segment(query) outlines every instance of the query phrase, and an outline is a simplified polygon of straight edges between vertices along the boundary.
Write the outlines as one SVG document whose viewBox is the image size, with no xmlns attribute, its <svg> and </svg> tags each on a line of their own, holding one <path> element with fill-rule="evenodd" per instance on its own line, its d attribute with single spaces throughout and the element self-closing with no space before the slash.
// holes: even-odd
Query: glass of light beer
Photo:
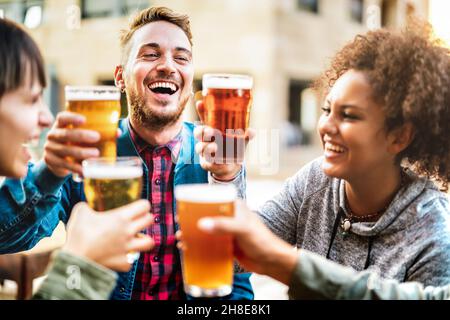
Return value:
<svg viewBox="0 0 450 320">
<path fill-rule="evenodd" d="M 100 212 L 117 208 L 128 204 L 141 198 L 142 186 L 142 178 L 143 172 L 141 159 L 138 157 L 119 157 L 115 158 L 95 158 L 82 161 L 84 181 L 84 190 L 87 202 L 92 209 Z M 130 263 L 134 262 L 139 256 L 139 253 L 134 252 L 130 252 L 127 257 Z"/>
<path fill-rule="evenodd" d="M 200 231 L 197 227 L 197 223 L 200 218 L 208 216 L 234 216 L 235 207 L 234 203 L 237 197 L 237 193 L 233 185 L 186 184 L 175 187 L 175 195 L 177 206 L 177 215 L 179 224 L 182 231 L 184 248 L 181 253 L 182 261 L 182 272 L 185 292 L 194 297 L 218 297 L 230 294 L 232 290 L 233 276 L 233 256 L 232 237 L 227 235 L 211 235 Z"/>
<path fill-rule="evenodd" d="M 86 116 L 86 121 L 84 125 L 80 126 L 79 128 L 94 130 L 100 133 L 100 141 L 92 146 L 99 149 L 100 153 L 100 157 L 105 157 L 116 158 L 116 137 L 119 117 L 121 108 L 120 103 L 120 90 L 113 86 L 65 86 L 66 110 Z M 79 176 L 75 175 L 73 180 L 80 181 Z M 68 161 L 73 161 L 73 159 L 68 159 Z"/>
<path fill-rule="evenodd" d="M 249 125 L 249 121 L 252 101 L 252 96 L 253 78 L 247 75 L 231 74 L 204 74 L 202 80 L 202 93 L 204 105 L 203 110 L 197 110 L 201 121 L 206 125 L 216 129 L 219 136 L 214 139 L 218 145 L 218 150 L 215 158 L 217 163 L 231 163 L 235 162 L 242 163 L 245 151 L 245 132 Z"/>
</svg>

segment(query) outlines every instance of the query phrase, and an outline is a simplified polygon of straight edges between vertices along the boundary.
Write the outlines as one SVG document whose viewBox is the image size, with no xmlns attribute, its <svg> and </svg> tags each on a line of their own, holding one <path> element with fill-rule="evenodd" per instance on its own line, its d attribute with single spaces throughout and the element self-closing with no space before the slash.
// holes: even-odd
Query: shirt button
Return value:
<svg viewBox="0 0 450 320">
<path fill-rule="evenodd" d="M 119 291 L 121 292 L 119 293 L 124 293 L 125 292 L 125 288 L 123 287 L 121 287 Z"/>
<path fill-rule="evenodd" d="M 160 261 L 159 256 L 154 256 L 153 259 L 155 262 L 159 261 L 159 259 Z"/>
<path fill-rule="evenodd" d="M 156 223 L 160 223 L 161 219 L 160 216 L 156 216 L 154 219 L 155 224 Z"/>
<path fill-rule="evenodd" d="M 161 183 L 161 181 L 158 177 L 155 181 L 155 184 L 159 186 Z"/>
</svg>

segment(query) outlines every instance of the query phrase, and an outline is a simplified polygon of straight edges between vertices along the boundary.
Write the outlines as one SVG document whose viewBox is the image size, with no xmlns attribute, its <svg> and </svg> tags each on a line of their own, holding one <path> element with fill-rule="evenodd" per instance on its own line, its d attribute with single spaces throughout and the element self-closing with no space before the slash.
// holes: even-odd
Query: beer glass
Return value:
<svg viewBox="0 0 450 320">
<path fill-rule="evenodd" d="M 116 138 L 119 116 L 120 118 L 120 93 L 119 89 L 113 86 L 65 86 L 66 110 L 86 116 L 86 121 L 84 125 L 80 126 L 79 128 L 94 130 L 100 133 L 100 141 L 93 146 L 100 150 L 100 157 L 107 157 L 116 158 Z M 78 175 L 74 175 L 74 181 L 80 181 Z M 73 161 L 70 157 L 68 160 Z"/>
<path fill-rule="evenodd" d="M 234 203 L 237 197 L 237 193 L 234 187 L 230 185 L 188 184 L 175 187 L 175 195 L 178 221 L 183 234 L 183 242 L 185 249 L 181 252 L 184 289 L 186 293 L 194 297 L 216 297 L 228 295 L 232 292 L 233 270 L 233 256 L 232 237 L 227 235 L 212 235 L 204 233 L 197 228 L 197 223 L 200 218 L 207 216 L 234 216 Z"/>
<path fill-rule="evenodd" d="M 119 157 L 115 158 L 95 158 L 82 161 L 84 181 L 84 190 L 88 204 L 93 209 L 100 212 L 120 207 L 140 199 L 142 190 L 142 178 L 143 172 L 141 159 L 138 157 Z M 129 262 L 132 263 L 139 257 L 139 253 L 130 252 L 127 257 Z"/>
<path fill-rule="evenodd" d="M 252 99 L 252 92 L 253 80 L 250 76 L 234 74 L 204 74 L 202 81 L 202 93 L 204 105 L 202 110 L 197 110 L 201 121 L 208 126 L 217 129 L 218 136 L 213 137 L 219 147 L 216 156 L 217 163 L 223 163 L 242 162 L 244 157 L 245 147 L 245 132 L 249 125 L 249 121 Z"/>
</svg>

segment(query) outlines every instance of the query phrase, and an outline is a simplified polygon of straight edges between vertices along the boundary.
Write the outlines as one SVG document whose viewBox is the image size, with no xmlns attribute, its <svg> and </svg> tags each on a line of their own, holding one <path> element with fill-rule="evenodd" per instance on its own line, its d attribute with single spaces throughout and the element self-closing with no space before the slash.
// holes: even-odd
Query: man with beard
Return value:
<svg viewBox="0 0 450 320">
<path fill-rule="evenodd" d="M 192 39 L 188 17 L 162 7 L 146 9 L 138 13 L 121 37 L 122 61 L 115 71 L 116 86 L 127 95 L 129 117 L 120 121 L 121 134 L 117 141 L 117 156 L 140 156 L 144 164 L 144 185 L 142 197 L 151 201 L 154 224 L 145 231 L 156 241 L 152 252 L 142 253 L 129 272 L 120 274 L 117 286 L 112 295 L 112 299 L 184 299 L 179 253 L 176 247 L 175 233 L 178 228 L 175 216 L 174 185 L 190 183 L 234 183 L 241 198 L 245 193 L 245 172 L 240 164 L 224 164 L 208 166 L 209 173 L 201 167 L 202 163 L 195 153 L 194 124 L 182 122 L 180 117 L 191 95 L 193 78 Z M 67 222 L 72 208 L 77 202 L 85 200 L 82 183 L 78 183 L 69 177 L 71 173 L 82 174 L 81 161 L 87 158 L 99 156 L 99 150 L 88 146 L 99 139 L 98 132 L 76 128 L 86 120 L 81 115 L 67 112 L 61 112 L 47 138 L 43 161 L 30 166 L 27 178 L 21 181 L 8 179 L 2 187 L 0 197 L 8 209 L 0 223 L 0 230 L 9 230 L 0 235 L 0 253 L 14 252 L 31 248 L 42 238 L 51 234 L 60 220 Z M 233 299 L 253 299 L 253 294 L 248 273 L 235 274 L 233 292 L 226 298 Z M 75 158 L 75 162 L 67 162 L 67 157 Z"/>
</svg>

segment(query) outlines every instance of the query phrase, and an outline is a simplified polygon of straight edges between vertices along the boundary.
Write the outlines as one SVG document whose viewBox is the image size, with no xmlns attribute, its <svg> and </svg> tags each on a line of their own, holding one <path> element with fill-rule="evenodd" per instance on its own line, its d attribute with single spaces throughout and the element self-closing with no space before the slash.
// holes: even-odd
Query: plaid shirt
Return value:
<svg viewBox="0 0 450 320">
<path fill-rule="evenodd" d="M 182 283 L 181 268 L 179 255 L 175 239 L 175 226 L 173 204 L 173 176 L 175 164 L 172 158 L 177 159 L 181 146 L 181 133 L 166 145 L 158 146 L 152 146 L 139 137 L 130 124 L 130 132 L 132 140 L 139 154 L 147 165 L 150 190 L 148 199 L 151 204 L 151 211 L 154 216 L 154 224 L 145 231 L 155 240 L 155 247 L 149 252 L 142 252 L 139 258 L 132 295 L 132 299 L 139 300 L 171 300 L 185 298 Z"/>
</svg>

